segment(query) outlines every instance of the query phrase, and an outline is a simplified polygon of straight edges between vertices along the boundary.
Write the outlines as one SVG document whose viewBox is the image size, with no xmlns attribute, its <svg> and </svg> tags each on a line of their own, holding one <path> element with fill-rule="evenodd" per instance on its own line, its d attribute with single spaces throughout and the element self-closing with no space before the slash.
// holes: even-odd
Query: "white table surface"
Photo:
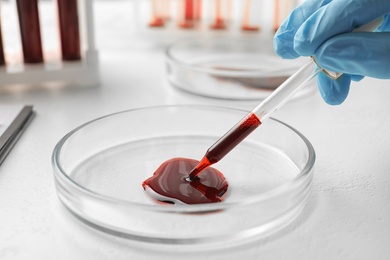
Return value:
<svg viewBox="0 0 390 260">
<path fill-rule="evenodd" d="M 115 4 L 106 2 L 96 2 L 96 36 L 100 53 L 101 85 L 97 87 L 50 89 L 29 89 L 22 91 L 11 91 L 0 89 L 0 104 L 33 104 L 37 115 L 0 168 L 0 259 L 196 259 L 390 259 L 390 81 L 367 78 L 358 83 L 353 83 L 349 97 L 341 106 L 332 107 L 324 104 L 317 91 L 307 97 L 291 101 L 273 116 L 299 129 L 312 143 L 317 155 L 313 184 L 308 203 L 299 219 L 278 234 L 263 240 L 222 251 L 200 252 L 191 254 L 154 250 L 147 247 L 135 245 L 129 241 L 101 233 L 83 224 L 67 211 L 57 198 L 50 159 L 54 145 L 64 134 L 83 123 L 106 114 L 133 108 L 165 104 L 211 104 L 252 109 L 257 103 L 224 101 L 192 95 L 173 88 L 166 82 L 162 49 L 136 36 L 131 25 L 132 18 L 121 9 L 131 7 L 128 2 L 119 1 Z M 117 13 L 114 18 L 107 10 Z"/>
</svg>

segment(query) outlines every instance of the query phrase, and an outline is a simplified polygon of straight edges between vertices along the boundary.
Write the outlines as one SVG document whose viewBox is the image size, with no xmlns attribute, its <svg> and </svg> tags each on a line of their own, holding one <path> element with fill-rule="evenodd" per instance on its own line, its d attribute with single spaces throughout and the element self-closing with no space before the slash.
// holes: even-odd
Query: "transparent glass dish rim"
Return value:
<svg viewBox="0 0 390 260">
<path fill-rule="evenodd" d="M 153 211 L 179 213 L 195 213 L 219 210 L 225 210 L 239 206 L 249 205 L 269 200 L 294 188 L 295 184 L 308 179 L 311 178 L 313 168 L 315 161 L 315 152 L 313 147 L 309 140 L 294 128 L 283 122 L 274 118 L 270 118 L 267 120 L 272 120 L 282 125 L 290 130 L 300 137 L 308 148 L 308 156 L 307 161 L 300 171 L 299 174 L 289 181 L 273 189 L 258 195 L 247 198 L 245 201 L 202 204 L 192 205 L 176 205 L 172 207 L 157 204 L 153 205 L 149 205 L 121 200 L 100 194 L 92 191 L 82 186 L 72 179 L 64 170 L 61 165 L 60 158 L 61 152 L 63 147 L 71 136 L 81 130 L 86 126 L 98 121 L 118 114 L 127 113 L 134 111 L 146 109 L 154 109 L 174 107 L 182 107 L 220 109 L 227 111 L 233 111 L 248 112 L 241 109 L 235 109 L 216 106 L 194 105 L 166 105 L 164 106 L 154 106 L 144 107 L 126 110 L 106 115 L 87 122 L 74 129 L 61 138 L 54 148 L 51 159 L 52 166 L 54 170 L 54 177 L 59 181 L 68 185 L 89 197 L 106 202 L 106 203 L 119 205 L 127 207 L 136 208 Z"/>
<path fill-rule="evenodd" d="M 230 45 L 235 44 L 241 45 L 242 44 L 251 45 L 257 43 L 260 45 L 263 42 L 272 42 L 268 39 L 264 39 L 256 37 L 250 37 L 250 36 L 241 38 L 225 36 L 220 37 L 205 37 L 197 38 L 189 37 L 181 38 L 173 42 L 165 48 L 165 56 L 168 61 L 173 63 L 177 66 L 188 69 L 191 71 L 201 72 L 209 74 L 218 76 L 237 77 L 255 77 L 259 78 L 261 77 L 268 78 L 273 77 L 290 75 L 296 71 L 300 66 L 292 66 L 286 70 L 286 68 L 278 69 L 272 68 L 274 69 L 248 69 L 237 71 L 231 70 L 227 70 L 215 68 L 205 67 L 187 62 L 184 60 L 177 57 L 174 53 L 175 49 L 183 45 L 190 43 L 196 43 L 203 44 L 207 43 L 216 44 L 222 43 Z M 270 56 L 274 59 L 276 58 L 276 54 Z M 263 56 L 265 51 L 260 51 Z M 281 57 L 279 61 L 280 63 Z"/>
</svg>

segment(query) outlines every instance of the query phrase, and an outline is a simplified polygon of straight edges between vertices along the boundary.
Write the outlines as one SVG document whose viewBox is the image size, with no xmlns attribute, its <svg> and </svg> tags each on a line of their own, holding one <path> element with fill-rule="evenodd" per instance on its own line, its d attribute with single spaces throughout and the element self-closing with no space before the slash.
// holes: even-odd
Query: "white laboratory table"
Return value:
<svg viewBox="0 0 390 260">
<path fill-rule="evenodd" d="M 185 259 L 353 259 L 390 259 L 390 81 L 367 78 L 358 83 L 353 83 L 349 97 L 342 105 L 333 107 L 324 103 L 316 90 L 306 97 L 292 100 L 273 116 L 299 129 L 312 143 L 317 155 L 313 184 L 307 205 L 298 220 L 273 236 L 247 244 L 222 250 L 190 253 L 156 249 L 151 246 L 135 244 L 130 241 L 99 232 L 82 223 L 67 211 L 57 198 L 50 159 L 55 144 L 64 134 L 83 123 L 106 114 L 138 107 L 171 104 L 210 104 L 252 109 L 256 103 L 219 100 L 187 94 L 172 87 L 166 82 L 162 49 L 136 35 L 131 29 L 131 17 L 120 11 L 123 7 L 119 5 L 109 5 L 112 10 L 118 12 L 115 20 L 107 13 L 109 1 L 95 3 L 96 36 L 100 53 L 101 82 L 99 86 L 82 88 L 74 87 L 48 89 L 40 88 L 11 91 L 2 89 L 0 95 L 0 104 L 32 104 L 37 115 L 0 168 L 0 259 Z"/>
</svg>

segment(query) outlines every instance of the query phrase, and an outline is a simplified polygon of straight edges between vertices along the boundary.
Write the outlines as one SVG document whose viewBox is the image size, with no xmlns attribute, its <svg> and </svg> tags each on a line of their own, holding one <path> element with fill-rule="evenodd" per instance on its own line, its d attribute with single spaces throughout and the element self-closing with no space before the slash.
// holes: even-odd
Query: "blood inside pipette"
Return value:
<svg viewBox="0 0 390 260">
<path fill-rule="evenodd" d="M 218 162 L 220 160 L 252 132 L 258 127 L 261 123 L 258 117 L 254 114 L 250 113 L 231 129 L 215 143 L 209 148 L 204 156 L 198 166 L 193 169 L 189 174 L 188 178 L 191 180 L 202 172 L 202 170 L 211 165 Z"/>
<path fill-rule="evenodd" d="M 200 162 L 184 158 L 177 158 L 166 161 L 156 170 L 152 177 L 143 182 L 143 187 L 152 198 L 158 201 L 173 204 L 178 201 L 188 204 L 194 204 L 216 202 L 222 201 L 227 191 L 228 185 L 222 173 L 209 166 L 219 161 L 259 126 L 262 124 L 259 119 L 254 113 L 250 113 L 245 117 L 209 148 Z"/>
</svg>

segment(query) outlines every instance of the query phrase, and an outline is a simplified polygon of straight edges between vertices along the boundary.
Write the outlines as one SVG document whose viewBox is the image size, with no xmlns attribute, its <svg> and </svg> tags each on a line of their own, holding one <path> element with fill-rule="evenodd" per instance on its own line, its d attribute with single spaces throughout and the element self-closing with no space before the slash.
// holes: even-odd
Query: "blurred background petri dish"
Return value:
<svg viewBox="0 0 390 260">
<path fill-rule="evenodd" d="M 165 52 L 166 58 L 168 81 L 174 86 L 182 90 L 195 94 L 214 98 L 236 100 L 257 100 L 265 98 L 290 76 L 300 68 L 304 63 L 304 59 L 289 60 L 285 60 L 276 55 L 273 49 L 273 44 L 272 39 L 265 39 L 257 37 L 245 37 L 241 38 L 225 37 L 205 37 L 203 38 L 187 38 L 179 40 L 168 46 Z"/>
<path fill-rule="evenodd" d="M 303 209 L 309 192 L 315 158 L 315 153 L 311 144 L 304 136 L 291 127 L 275 119 L 269 119 L 223 159 L 213 166 L 222 172 L 230 183 L 227 196 L 223 202 L 192 205 L 163 205 L 154 203 L 146 194 L 141 185 L 164 161 L 176 157 L 183 157 L 201 159 L 207 148 L 248 112 L 245 111 L 211 106 L 164 106 L 137 109 L 120 112 L 96 119 L 73 130 L 60 140 L 53 151 L 52 160 L 56 187 L 59 198 L 66 207 L 81 220 L 94 228 L 116 236 L 143 243 L 177 247 L 188 250 L 192 248 L 198 250 L 236 245 L 269 235 L 282 228 L 294 220 Z"/>
</svg>

